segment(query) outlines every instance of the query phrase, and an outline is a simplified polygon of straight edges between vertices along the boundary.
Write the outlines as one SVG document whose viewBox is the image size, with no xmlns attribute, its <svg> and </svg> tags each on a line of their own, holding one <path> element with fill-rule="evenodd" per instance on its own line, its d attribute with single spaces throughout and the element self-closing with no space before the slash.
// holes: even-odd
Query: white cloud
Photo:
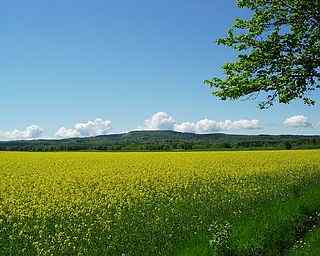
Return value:
<svg viewBox="0 0 320 256">
<path fill-rule="evenodd" d="M 67 128 L 63 127 L 59 128 L 57 132 L 55 134 L 56 137 L 61 138 L 82 137 L 86 137 L 102 135 L 108 134 L 112 128 L 111 121 L 107 120 L 104 120 L 100 118 L 98 118 L 93 121 L 89 121 L 84 123 L 79 123 L 75 124 L 73 128 Z"/>
<path fill-rule="evenodd" d="M 186 122 L 179 124 L 175 125 L 175 131 L 186 132 L 207 133 L 209 133 L 224 130 L 250 129 L 260 129 L 259 120 L 243 120 L 233 121 L 229 120 L 221 121 L 210 120 L 206 118 L 201 120 L 194 123 L 190 122 Z"/>
<path fill-rule="evenodd" d="M 171 130 L 173 129 L 176 122 L 175 121 L 170 115 L 164 112 L 158 112 L 154 114 L 153 114 L 151 118 L 144 121 L 144 129 L 147 130 Z"/>
<path fill-rule="evenodd" d="M 23 130 L 20 130 L 16 129 L 12 131 L 0 131 L 0 139 L 5 140 L 26 140 L 40 138 L 43 133 L 43 129 L 40 127 L 36 125 L 32 125 L 27 127 Z"/>
<path fill-rule="evenodd" d="M 195 122 L 184 122 L 180 123 L 176 122 L 174 118 L 168 114 L 164 112 L 157 112 L 149 119 L 145 120 L 144 125 L 144 129 L 149 130 L 173 130 L 181 132 L 209 133 L 225 130 L 250 129 L 260 129 L 259 120 L 248 120 L 244 119 L 235 121 L 227 120 L 223 121 L 219 121 L 211 120 L 206 118 Z"/>
<path fill-rule="evenodd" d="M 184 122 L 180 124 L 175 124 L 174 129 L 175 131 L 184 132 L 195 132 L 196 130 L 196 124 L 192 122 Z"/>
<path fill-rule="evenodd" d="M 259 122 L 259 120 L 253 119 L 254 120 L 240 119 L 242 120 L 235 121 L 231 121 L 229 120 L 225 121 L 225 124 L 229 130 L 232 129 L 259 129 L 261 128 Z"/>
<path fill-rule="evenodd" d="M 312 124 L 306 120 L 308 120 L 308 118 L 302 115 L 297 115 L 287 118 L 283 123 L 284 125 L 288 127 L 293 127 L 297 128 L 302 127 L 312 127 Z"/>
<path fill-rule="evenodd" d="M 71 128 L 69 129 L 64 127 L 60 127 L 56 133 L 55 134 L 56 137 L 61 138 L 67 138 L 80 137 L 80 132 L 75 129 Z"/>
</svg>

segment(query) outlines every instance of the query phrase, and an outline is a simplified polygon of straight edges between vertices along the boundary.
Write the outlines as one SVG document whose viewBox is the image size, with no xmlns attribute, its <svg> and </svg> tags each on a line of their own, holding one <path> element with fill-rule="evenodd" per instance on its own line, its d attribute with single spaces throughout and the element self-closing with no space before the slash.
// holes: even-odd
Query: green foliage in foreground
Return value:
<svg viewBox="0 0 320 256">
<path fill-rule="evenodd" d="M 320 150 L 302 151 L 201 152 L 177 153 L 25 153 L 5 152 L 0 154 L 0 255 L 215 255 L 279 255 L 295 243 L 296 237 L 306 230 L 305 220 L 320 211 Z"/>
<path fill-rule="evenodd" d="M 314 230 L 310 232 L 309 232 L 303 240 L 299 240 L 298 242 L 293 249 L 291 249 L 288 255 L 291 256 L 319 256 L 320 254 L 320 228 L 318 228 Z"/>
<path fill-rule="evenodd" d="M 237 18 L 225 38 L 219 39 L 217 43 L 233 48 L 238 55 L 236 60 L 223 66 L 225 77 L 221 79 L 216 77 L 205 82 L 213 88 L 213 94 L 222 99 L 237 99 L 244 96 L 262 93 L 267 98 L 260 104 L 260 108 L 266 108 L 272 105 L 276 99 L 281 103 L 288 103 L 295 99 L 303 99 L 305 104 L 314 104 L 315 100 L 311 96 L 310 92 L 320 87 L 320 15 L 320 0 L 237 0 L 238 7 L 247 8 L 251 11 L 251 17 L 247 19 Z"/>
</svg>

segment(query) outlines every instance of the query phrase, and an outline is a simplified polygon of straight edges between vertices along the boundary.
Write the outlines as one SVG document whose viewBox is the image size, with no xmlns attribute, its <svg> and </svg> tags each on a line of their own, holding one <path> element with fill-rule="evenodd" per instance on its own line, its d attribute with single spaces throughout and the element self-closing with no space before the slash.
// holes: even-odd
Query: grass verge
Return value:
<svg viewBox="0 0 320 256">
<path fill-rule="evenodd" d="M 305 232 L 312 227 L 319 217 L 317 213 L 320 209 L 320 187 L 317 185 L 309 188 L 299 195 L 288 199 L 284 201 L 280 200 L 275 201 L 262 205 L 248 212 L 244 212 L 239 216 L 235 218 L 231 218 L 229 222 L 224 222 L 225 224 L 218 227 L 214 228 L 212 233 L 208 232 L 207 237 L 203 236 L 197 236 L 192 240 L 187 242 L 184 248 L 179 250 L 178 255 L 183 256 L 198 255 L 202 256 L 207 255 L 267 255 L 274 256 L 279 255 L 284 255 Z M 319 243 L 319 231 L 307 238 L 310 244 L 309 250 L 313 250 L 319 253 L 313 255 L 320 255 L 317 247 L 312 244 Z M 308 254 L 289 254 L 292 255 L 310 255 Z"/>
</svg>

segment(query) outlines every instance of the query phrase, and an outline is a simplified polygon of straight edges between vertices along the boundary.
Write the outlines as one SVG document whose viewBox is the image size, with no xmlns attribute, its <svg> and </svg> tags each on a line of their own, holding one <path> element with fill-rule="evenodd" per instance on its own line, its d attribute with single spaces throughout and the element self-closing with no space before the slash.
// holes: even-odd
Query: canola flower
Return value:
<svg viewBox="0 0 320 256">
<path fill-rule="evenodd" d="M 63 153 L 34 153 L 0 152 L 0 255 L 175 255 L 185 242 L 199 236 L 206 236 L 209 246 L 226 246 L 232 227 L 230 220 L 251 213 L 262 203 L 283 200 L 299 195 L 306 187 L 319 184 L 320 178 L 320 151 L 316 150 L 296 151 L 207 152 L 133 153 L 71 152 Z"/>
</svg>

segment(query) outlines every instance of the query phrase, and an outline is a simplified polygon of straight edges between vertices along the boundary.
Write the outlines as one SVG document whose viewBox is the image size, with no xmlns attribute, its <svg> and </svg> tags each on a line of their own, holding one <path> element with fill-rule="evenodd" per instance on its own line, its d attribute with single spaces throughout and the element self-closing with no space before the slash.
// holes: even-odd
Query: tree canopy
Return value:
<svg viewBox="0 0 320 256">
<path fill-rule="evenodd" d="M 225 37 L 217 40 L 217 44 L 227 46 L 235 49 L 238 55 L 234 62 L 223 64 L 224 78 L 215 77 L 204 82 L 213 89 L 213 94 L 223 100 L 230 99 L 234 100 L 247 96 L 263 96 L 263 101 L 259 104 L 260 108 L 267 108 L 273 105 L 275 101 L 282 103 L 288 103 L 295 99 L 302 99 L 305 104 L 312 105 L 316 103 L 312 92 L 320 87 L 319 83 L 320 79 L 320 0 L 238 0 L 237 5 L 241 8 L 249 8 L 252 12 L 251 18 L 245 19 L 237 18 Z"/>
</svg>

